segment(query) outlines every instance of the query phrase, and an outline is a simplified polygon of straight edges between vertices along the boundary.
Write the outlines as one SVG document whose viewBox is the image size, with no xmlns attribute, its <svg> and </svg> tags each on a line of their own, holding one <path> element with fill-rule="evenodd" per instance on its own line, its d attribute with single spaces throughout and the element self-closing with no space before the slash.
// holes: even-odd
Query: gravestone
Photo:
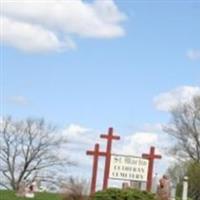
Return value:
<svg viewBox="0 0 200 200">
<path fill-rule="evenodd" d="M 26 191 L 26 181 L 24 180 L 20 183 L 19 187 L 18 192 L 17 190 L 16 196 L 23 197 L 25 197 Z"/>
<path fill-rule="evenodd" d="M 182 198 L 182 200 L 187 200 L 188 198 L 188 178 L 186 175 L 184 178 L 183 185 Z"/>
<path fill-rule="evenodd" d="M 25 197 L 28 198 L 34 198 L 35 197 L 34 192 L 34 188 L 33 184 L 30 184 L 26 189 Z"/>
<path fill-rule="evenodd" d="M 155 194 L 157 192 L 157 188 L 159 183 L 159 179 L 158 174 L 155 174 L 152 181 L 152 185 L 151 192 Z"/>
<path fill-rule="evenodd" d="M 165 175 L 160 179 L 157 191 L 157 199 L 160 200 L 170 200 L 170 183 L 169 178 Z"/>
<path fill-rule="evenodd" d="M 122 189 L 126 189 L 129 188 L 129 183 L 127 182 L 123 182 L 122 185 Z"/>
</svg>

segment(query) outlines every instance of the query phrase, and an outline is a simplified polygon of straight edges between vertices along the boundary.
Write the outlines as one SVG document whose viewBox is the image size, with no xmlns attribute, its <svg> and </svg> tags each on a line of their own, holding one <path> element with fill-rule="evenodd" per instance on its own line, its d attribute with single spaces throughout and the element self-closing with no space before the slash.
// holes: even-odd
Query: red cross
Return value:
<svg viewBox="0 0 200 200">
<path fill-rule="evenodd" d="M 108 135 L 100 135 L 101 138 L 107 139 L 106 155 L 105 165 L 104 172 L 103 188 L 103 190 L 107 189 L 108 185 L 109 174 L 110 168 L 111 153 L 112 145 L 112 140 L 118 140 L 121 138 L 118 136 L 113 135 L 113 128 L 109 128 L 108 131 Z"/>
<path fill-rule="evenodd" d="M 153 170 L 154 166 L 154 159 L 160 159 L 162 158 L 161 155 L 156 155 L 155 152 L 155 147 L 151 147 L 150 149 L 150 153 L 148 154 L 142 154 L 142 157 L 149 160 L 148 170 L 147 185 L 147 191 L 149 191 L 150 193 L 152 186 Z"/>
<path fill-rule="evenodd" d="M 94 151 L 87 151 L 86 154 L 88 155 L 92 155 L 93 157 L 93 166 L 92 175 L 91 186 L 90 193 L 91 195 L 95 193 L 96 189 L 97 172 L 98 168 L 98 157 L 101 156 L 106 156 L 106 153 L 104 152 L 100 152 L 99 149 L 99 144 L 95 144 L 95 146 Z"/>
</svg>

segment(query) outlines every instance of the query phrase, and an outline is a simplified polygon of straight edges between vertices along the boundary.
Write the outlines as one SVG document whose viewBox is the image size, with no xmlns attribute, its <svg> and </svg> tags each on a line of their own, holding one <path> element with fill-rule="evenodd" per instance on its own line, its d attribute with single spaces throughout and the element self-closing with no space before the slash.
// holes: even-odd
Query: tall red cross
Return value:
<svg viewBox="0 0 200 200">
<path fill-rule="evenodd" d="M 142 157 L 149 160 L 148 170 L 147 185 L 147 191 L 149 191 L 150 193 L 152 186 L 153 170 L 154 166 L 154 160 L 156 159 L 160 159 L 163 157 L 160 155 L 156 155 L 155 152 L 155 147 L 151 147 L 150 149 L 150 153 L 148 154 L 142 154 Z"/>
<path fill-rule="evenodd" d="M 106 155 L 105 165 L 104 172 L 103 188 L 103 190 L 107 189 L 108 185 L 109 174 L 110 168 L 111 153 L 112 145 L 112 140 L 118 140 L 121 138 L 118 136 L 113 135 L 113 129 L 111 126 L 108 130 L 108 135 L 103 135 L 105 134 L 100 135 L 101 138 L 107 139 Z"/>
<path fill-rule="evenodd" d="M 95 193 L 96 189 L 97 174 L 98 166 L 98 157 L 101 156 L 106 156 L 106 153 L 104 152 L 100 152 L 99 149 L 99 144 L 95 144 L 95 146 L 94 151 L 87 151 L 86 154 L 88 155 L 92 155 L 93 157 L 93 164 L 92 177 L 91 184 L 90 193 L 91 195 Z"/>
</svg>

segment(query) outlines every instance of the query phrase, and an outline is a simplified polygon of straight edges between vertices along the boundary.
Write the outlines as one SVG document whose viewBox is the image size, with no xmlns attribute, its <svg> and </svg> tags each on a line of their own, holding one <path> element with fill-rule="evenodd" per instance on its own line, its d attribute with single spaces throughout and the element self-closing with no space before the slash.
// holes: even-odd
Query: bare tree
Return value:
<svg viewBox="0 0 200 200">
<path fill-rule="evenodd" d="M 190 164 L 183 162 L 177 162 L 179 163 L 175 163 L 170 166 L 168 167 L 170 168 L 168 168 L 166 173 L 170 176 L 170 180 L 171 180 L 173 185 L 177 185 L 178 183 L 182 182 L 185 175 L 186 175 L 188 166 Z"/>
<path fill-rule="evenodd" d="M 185 104 L 180 105 L 171 111 L 171 118 L 172 116 L 171 122 L 164 128 L 164 132 L 165 131 L 171 135 L 176 138 L 176 143 L 172 149 L 175 154 L 181 159 L 184 160 L 191 159 L 196 162 L 200 162 L 200 96 L 195 96 L 192 100 L 192 101 Z"/>
<path fill-rule="evenodd" d="M 0 175 L 2 177 L 0 181 L 0 185 L 6 188 L 11 188 L 18 191 L 20 185 L 24 180 L 31 181 L 35 180 L 46 181 L 54 181 L 55 174 L 49 175 L 48 176 L 46 172 L 51 169 L 55 169 L 59 167 L 69 163 L 68 159 L 62 158 L 58 151 L 67 141 L 62 138 L 55 130 L 55 128 L 50 125 L 46 124 L 44 120 L 40 119 L 28 119 L 21 121 L 12 120 L 11 118 L 4 118 L 1 123 L 0 130 Z"/>
</svg>

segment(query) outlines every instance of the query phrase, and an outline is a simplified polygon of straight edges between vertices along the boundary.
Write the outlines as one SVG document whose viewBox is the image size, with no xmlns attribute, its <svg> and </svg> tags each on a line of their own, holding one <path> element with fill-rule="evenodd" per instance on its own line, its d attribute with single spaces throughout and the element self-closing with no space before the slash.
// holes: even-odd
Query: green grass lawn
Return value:
<svg viewBox="0 0 200 200">
<path fill-rule="evenodd" d="M 29 199 L 31 200 L 31 198 L 27 198 L 17 197 L 13 191 L 4 190 L 0 190 L 0 200 L 29 200 Z M 62 200 L 61 196 L 58 194 L 47 193 L 43 192 L 45 193 L 37 193 L 35 194 L 35 198 L 32 198 L 32 200 Z"/>
</svg>

